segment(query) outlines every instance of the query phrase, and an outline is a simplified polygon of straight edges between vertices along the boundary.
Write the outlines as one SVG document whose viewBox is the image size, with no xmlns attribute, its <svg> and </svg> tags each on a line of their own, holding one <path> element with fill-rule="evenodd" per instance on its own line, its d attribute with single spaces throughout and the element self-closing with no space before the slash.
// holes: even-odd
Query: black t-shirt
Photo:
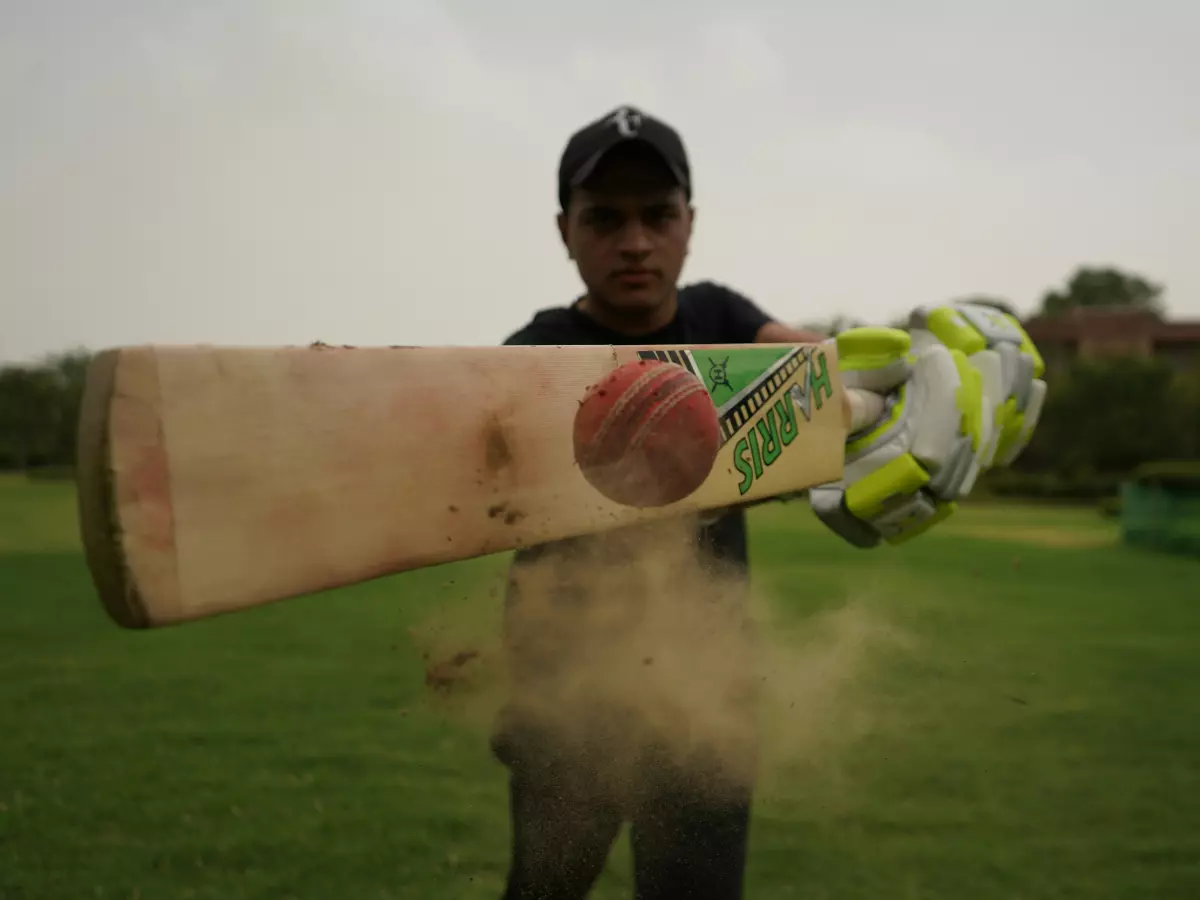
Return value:
<svg viewBox="0 0 1200 900">
<path fill-rule="evenodd" d="M 714 745 L 751 740 L 754 733 L 753 628 L 749 617 L 747 532 L 744 511 L 733 509 L 706 523 L 687 517 L 520 549 L 515 554 L 504 602 L 504 633 L 512 695 L 497 721 L 492 750 L 505 762 L 545 752 L 552 733 L 567 737 L 567 746 L 592 748 L 621 771 L 624 748 L 663 742 L 663 723 L 687 708 L 672 677 L 684 658 L 707 687 L 706 715 L 684 729 L 702 748 L 704 724 L 720 723 Z M 504 342 L 510 345 L 674 345 L 752 342 L 769 317 L 748 299 L 720 285 L 706 282 L 680 288 L 678 314 L 662 329 L 633 339 L 609 330 L 572 305 L 543 310 Z M 735 760 L 741 751 L 726 748 L 721 755 Z M 663 656 L 676 662 L 663 668 L 654 661 Z M 630 691 L 623 678 L 634 678 L 637 687 Z"/>
<path fill-rule="evenodd" d="M 603 326 L 578 308 L 578 301 L 568 306 L 541 310 L 522 328 L 510 336 L 504 343 L 510 345 L 655 345 L 661 346 L 718 343 L 753 343 L 760 328 L 771 320 L 752 300 L 722 285 L 707 281 L 679 288 L 678 312 L 671 322 L 657 331 L 632 338 Z M 700 543 L 715 559 L 744 569 L 748 562 L 745 516 L 741 510 L 726 513 L 702 528 L 699 535 Z M 533 548 L 517 552 L 517 562 L 531 561 L 544 552 L 545 548 Z"/>
</svg>

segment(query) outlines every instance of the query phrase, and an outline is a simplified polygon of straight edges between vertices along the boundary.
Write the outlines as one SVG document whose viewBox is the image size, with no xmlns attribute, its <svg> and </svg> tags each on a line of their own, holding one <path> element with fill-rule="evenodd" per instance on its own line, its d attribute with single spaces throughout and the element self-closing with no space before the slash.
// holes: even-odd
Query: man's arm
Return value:
<svg viewBox="0 0 1200 900">
<path fill-rule="evenodd" d="M 787 325 L 773 320 L 765 323 L 757 331 L 755 335 L 755 343 L 817 343 L 825 340 L 827 336 L 814 331 Z"/>
<path fill-rule="evenodd" d="M 816 343 L 825 340 L 827 336 L 808 329 L 787 325 L 776 320 L 756 303 L 741 293 L 714 282 L 706 282 L 698 286 L 706 290 L 723 321 L 721 329 L 726 335 L 726 340 L 735 343 Z"/>
</svg>

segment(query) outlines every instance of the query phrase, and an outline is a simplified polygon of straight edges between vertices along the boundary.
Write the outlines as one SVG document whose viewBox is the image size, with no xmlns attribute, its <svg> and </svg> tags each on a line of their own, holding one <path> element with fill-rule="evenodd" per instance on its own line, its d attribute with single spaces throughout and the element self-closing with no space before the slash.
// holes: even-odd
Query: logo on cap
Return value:
<svg viewBox="0 0 1200 900">
<path fill-rule="evenodd" d="M 628 107 L 621 107 L 610 117 L 609 122 L 615 125 L 618 131 L 623 137 L 630 138 L 637 136 L 643 123 L 643 115 L 638 111 Z"/>
</svg>

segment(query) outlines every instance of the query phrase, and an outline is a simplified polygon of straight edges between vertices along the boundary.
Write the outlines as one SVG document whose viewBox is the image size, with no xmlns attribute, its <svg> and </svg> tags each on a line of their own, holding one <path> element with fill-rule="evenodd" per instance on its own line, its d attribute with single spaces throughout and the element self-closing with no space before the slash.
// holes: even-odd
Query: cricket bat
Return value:
<svg viewBox="0 0 1200 900">
<path fill-rule="evenodd" d="M 819 344 L 664 347 L 285 347 L 139 346 L 106 350 L 94 358 L 87 376 L 78 433 L 77 474 L 81 538 L 98 597 L 114 623 L 133 630 L 180 624 L 398 573 L 657 519 L 760 502 L 841 478 L 846 436 L 878 418 L 883 398 L 843 388 L 833 341 Z M 683 495 L 649 505 L 611 499 L 584 475 L 576 440 L 579 411 L 602 379 L 631 366 L 662 363 L 673 376 L 673 402 L 684 395 L 713 451 Z M 656 422 L 658 449 L 686 442 L 663 430 L 661 414 L 627 433 L 644 436 Z M 606 416 L 634 415 L 628 403 L 605 410 Z"/>
</svg>

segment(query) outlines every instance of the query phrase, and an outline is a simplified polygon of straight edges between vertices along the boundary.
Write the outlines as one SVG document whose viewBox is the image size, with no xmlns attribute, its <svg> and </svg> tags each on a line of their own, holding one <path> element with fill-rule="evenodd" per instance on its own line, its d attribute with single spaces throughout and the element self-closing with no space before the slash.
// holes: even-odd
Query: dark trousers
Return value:
<svg viewBox="0 0 1200 900">
<path fill-rule="evenodd" d="M 630 824 L 636 900 L 741 900 L 757 748 L 753 639 L 746 608 L 744 571 L 698 555 L 693 524 L 685 521 L 655 524 L 590 538 L 586 543 L 530 550 L 512 571 L 506 601 L 505 636 L 510 656 L 513 695 L 492 738 L 493 752 L 509 769 L 512 846 L 505 900 L 584 900 L 590 893 L 624 824 Z"/>
<path fill-rule="evenodd" d="M 635 900 L 741 900 L 751 807 L 751 788 L 722 785 L 674 766 L 650 762 L 633 777 L 622 775 L 623 788 L 615 788 L 598 763 L 568 754 L 548 754 L 542 750 L 536 760 L 497 753 L 508 765 L 512 838 L 510 871 L 503 900 L 585 900 L 599 876 L 623 824 L 629 823 L 634 866 Z"/>
</svg>

